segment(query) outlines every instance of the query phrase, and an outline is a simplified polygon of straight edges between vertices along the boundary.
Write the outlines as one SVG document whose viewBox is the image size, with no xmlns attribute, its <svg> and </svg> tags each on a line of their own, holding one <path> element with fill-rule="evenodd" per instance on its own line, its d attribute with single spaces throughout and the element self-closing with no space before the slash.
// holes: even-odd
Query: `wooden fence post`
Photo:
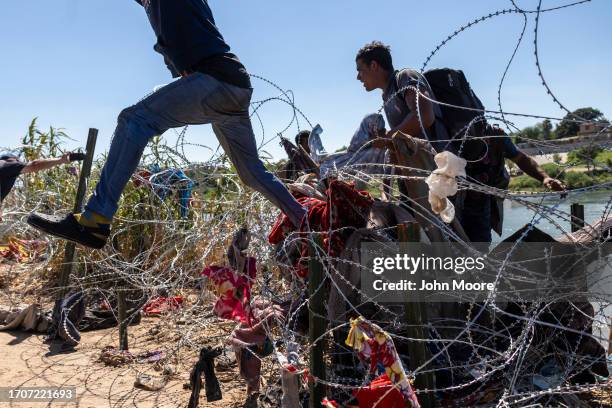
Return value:
<svg viewBox="0 0 612 408">
<path fill-rule="evenodd" d="M 82 211 L 83 203 L 87 188 L 88 182 L 91 172 L 98 132 L 96 128 L 90 128 L 89 130 L 86 148 L 86 155 L 81 170 L 79 182 L 77 190 L 75 204 L 73 210 L 74 214 Z M 76 248 L 76 244 L 72 242 L 67 242 L 65 247 L 63 267 L 59 279 L 59 290 L 58 299 L 61 300 L 66 295 L 69 277 L 72 272 L 75 253 Z"/>
<path fill-rule="evenodd" d="M 584 227 L 585 226 L 584 215 L 584 205 L 579 204 L 575 203 L 571 205 L 571 232 L 575 232 Z"/>
<path fill-rule="evenodd" d="M 327 322 L 324 316 L 326 312 L 325 301 L 325 292 L 322 286 L 324 279 L 323 265 L 319 259 L 322 254 L 321 244 L 321 240 L 319 236 L 315 236 L 313 242 L 310 243 L 309 252 L 310 259 L 309 264 L 309 339 L 311 344 L 310 359 L 310 373 L 314 378 L 325 380 L 324 343 L 322 339 L 318 339 L 323 335 Z M 310 392 L 309 405 L 310 408 L 320 408 L 322 399 L 325 397 L 325 385 L 320 383 L 313 381 L 309 385 Z"/>
<path fill-rule="evenodd" d="M 116 291 L 118 306 L 119 333 L 119 349 L 126 352 L 129 348 L 128 343 L 128 330 L 127 330 L 129 322 L 127 320 L 127 307 L 125 299 L 126 292 L 124 288 L 118 288 Z"/>
<path fill-rule="evenodd" d="M 423 340 L 428 337 L 424 327 L 423 322 L 427 322 L 427 312 L 423 303 L 417 302 L 408 302 L 404 304 L 404 317 L 408 326 L 407 331 L 407 336 L 411 338 Z M 431 358 L 425 343 L 421 341 L 410 341 L 408 344 L 408 349 L 410 360 L 410 364 L 409 368 L 413 372 Z M 407 224 L 400 224 L 397 226 L 398 230 L 398 237 L 400 242 L 420 242 L 420 227 L 418 223 L 414 222 Z M 415 390 L 434 389 L 435 383 L 434 374 L 432 372 L 415 375 Z M 418 397 L 422 408 L 433 408 L 435 404 L 433 393 L 429 392 L 419 394 Z"/>
</svg>

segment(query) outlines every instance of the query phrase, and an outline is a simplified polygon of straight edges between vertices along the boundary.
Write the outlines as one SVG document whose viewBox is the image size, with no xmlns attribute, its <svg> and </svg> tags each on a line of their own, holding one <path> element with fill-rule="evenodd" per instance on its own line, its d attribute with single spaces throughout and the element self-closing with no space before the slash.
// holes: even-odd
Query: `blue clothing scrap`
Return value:
<svg viewBox="0 0 612 408">
<path fill-rule="evenodd" d="M 181 169 L 171 169 L 163 170 L 157 165 L 151 165 L 148 170 L 152 173 L 150 180 L 154 192 L 161 200 L 165 200 L 170 192 L 174 190 L 178 193 L 181 218 L 187 218 L 193 190 L 195 184 Z"/>
</svg>

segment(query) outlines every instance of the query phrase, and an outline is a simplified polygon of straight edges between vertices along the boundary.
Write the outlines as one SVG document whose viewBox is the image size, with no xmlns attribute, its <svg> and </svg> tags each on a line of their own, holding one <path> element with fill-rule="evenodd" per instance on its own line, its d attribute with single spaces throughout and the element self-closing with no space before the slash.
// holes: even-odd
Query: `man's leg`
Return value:
<svg viewBox="0 0 612 408">
<path fill-rule="evenodd" d="M 94 193 L 87 204 L 85 213 L 81 216 L 69 214 L 64 218 L 34 214 L 29 217 L 28 222 L 33 226 L 50 234 L 95 248 L 102 248 L 110 231 L 109 225 L 117 209 L 120 196 L 138 164 L 148 142 L 153 136 L 162 134 L 170 128 L 179 127 L 188 124 L 197 124 L 210 123 L 216 116 L 207 116 L 202 107 L 203 101 L 213 96 L 219 90 L 219 82 L 210 77 L 199 74 L 194 74 L 187 77 L 179 79 L 162 88 L 135 105 L 121 112 L 105 165 Z"/>
<path fill-rule="evenodd" d="M 460 222 L 466 234 L 472 242 L 481 244 L 475 246 L 482 251 L 487 250 L 492 240 L 491 229 L 491 197 L 487 194 L 474 191 L 468 191 L 461 211 Z"/>
<path fill-rule="evenodd" d="M 122 112 L 100 180 L 86 208 L 85 216 L 77 221 L 71 214 L 64 219 L 35 216 L 29 218 L 29 223 L 45 232 L 97 248 L 102 247 L 109 232 L 104 226 L 111 220 L 117 210 L 121 194 L 139 162 L 145 147 L 152 136 L 161 134 L 170 128 L 193 124 L 216 123 L 214 129 L 228 154 L 236 166 L 240 176 L 246 184 L 259 191 L 285 212 L 297 226 L 306 212 L 289 193 L 281 182 L 265 169 L 258 157 L 253 132 L 247 115 L 251 91 L 225 84 L 208 75 L 195 73 L 167 85 L 135 105 Z M 91 237 L 81 239 L 87 235 Z"/>
<path fill-rule="evenodd" d="M 255 138 L 250 120 L 247 114 L 243 116 L 230 118 L 222 122 L 217 122 L 212 124 L 213 129 L 226 153 L 236 168 L 239 177 L 246 185 L 261 193 L 270 201 L 287 215 L 295 226 L 299 226 L 306 211 L 289 192 L 282 182 L 266 169 L 258 155 Z"/>
<path fill-rule="evenodd" d="M 138 165 L 145 148 L 152 137 L 163 134 L 166 130 L 190 124 L 210 123 L 210 119 L 203 115 L 200 106 L 201 99 L 209 92 L 213 90 L 214 86 L 207 86 L 193 76 L 189 76 L 180 79 L 162 88 L 135 105 L 122 111 L 118 119 L 118 123 L 108 156 L 99 181 L 94 192 L 86 206 L 87 211 L 94 212 L 107 218 L 112 219 L 118 208 L 118 203 L 122 192 Z"/>
</svg>

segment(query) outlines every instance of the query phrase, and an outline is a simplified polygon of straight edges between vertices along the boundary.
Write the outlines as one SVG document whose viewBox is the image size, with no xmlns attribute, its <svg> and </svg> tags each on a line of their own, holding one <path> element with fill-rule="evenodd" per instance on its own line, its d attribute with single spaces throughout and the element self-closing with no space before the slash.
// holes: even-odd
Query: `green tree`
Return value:
<svg viewBox="0 0 612 408">
<path fill-rule="evenodd" d="M 591 145 L 584 146 L 568 153 L 567 162 L 574 165 L 581 164 L 586 164 L 588 170 L 590 170 L 591 165 L 596 156 L 604 150 L 602 148 L 594 144 L 589 144 Z"/>
<path fill-rule="evenodd" d="M 606 120 L 602 112 L 597 109 L 590 107 L 576 109 L 572 114 L 567 114 L 555 129 L 556 138 L 564 138 L 577 135 L 580 125 L 580 121 L 584 120 L 591 121 L 604 121 Z"/>
<path fill-rule="evenodd" d="M 518 140 L 525 142 L 529 142 L 531 140 L 543 140 L 543 134 L 542 123 L 537 123 L 536 125 L 523 128 L 518 134 Z"/>
<path fill-rule="evenodd" d="M 542 130 L 542 135 L 543 139 L 548 140 L 552 139 L 554 138 L 553 127 L 552 122 L 547 119 L 542 122 L 541 126 Z"/>
</svg>

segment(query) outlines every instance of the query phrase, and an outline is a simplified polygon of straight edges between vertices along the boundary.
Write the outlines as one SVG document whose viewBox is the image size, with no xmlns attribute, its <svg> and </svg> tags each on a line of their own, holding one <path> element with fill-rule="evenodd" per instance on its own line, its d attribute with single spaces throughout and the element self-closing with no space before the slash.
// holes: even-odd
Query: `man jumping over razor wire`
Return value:
<svg viewBox="0 0 612 408">
<path fill-rule="evenodd" d="M 233 54 L 217 28 L 210 8 L 206 0 L 136 0 L 145 9 L 157 39 L 154 49 L 163 55 L 166 63 L 173 76 L 180 78 L 120 113 L 118 123 L 100 179 L 82 214 L 69 214 L 64 217 L 34 214 L 27 219 L 30 225 L 47 233 L 97 249 L 104 246 L 110 234 L 110 226 L 122 192 L 137 166 L 149 139 L 170 129 L 190 125 L 211 123 L 218 140 L 236 168 L 238 175 L 245 184 L 258 191 L 284 212 L 297 227 L 307 211 L 291 195 L 282 183 L 266 169 L 258 156 L 256 142 L 248 112 L 252 91 L 249 75 L 237 57 Z"/>
</svg>

